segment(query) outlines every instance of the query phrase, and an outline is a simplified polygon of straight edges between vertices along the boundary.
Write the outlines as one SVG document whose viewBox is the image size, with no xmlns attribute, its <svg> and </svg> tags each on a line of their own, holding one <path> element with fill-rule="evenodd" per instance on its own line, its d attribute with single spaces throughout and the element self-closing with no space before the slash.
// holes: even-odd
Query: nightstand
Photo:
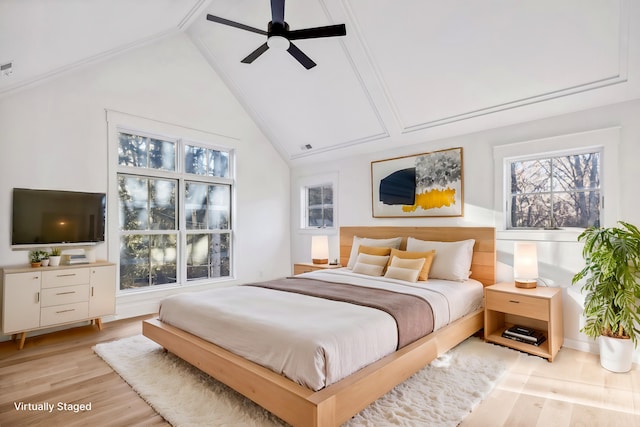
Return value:
<svg viewBox="0 0 640 427">
<path fill-rule="evenodd" d="M 313 271 L 327 269 L 333 269 L 342 267 L 339 263 L 338 265 L 324 264 L 302 263 L 295 263 L 293 266 L 293 274 L 296 275 Z"/>
<path fill-rule="evenodd" d="M 552 362 L 563 343 L 563 327 L 562 292 L 560 288 L 540 287 L 529 289 L 516 288 L 513 283 L 500 283 L 484 288 L 485 303 L 484 324 L 484 335 L 485 341 L 499 344 L 545 358 Z M 514 325 L 526 326 L 543 332 L 547 340 L 537 346 L 512 340 L 501 336 L 503 331 Z"/>
</svg>

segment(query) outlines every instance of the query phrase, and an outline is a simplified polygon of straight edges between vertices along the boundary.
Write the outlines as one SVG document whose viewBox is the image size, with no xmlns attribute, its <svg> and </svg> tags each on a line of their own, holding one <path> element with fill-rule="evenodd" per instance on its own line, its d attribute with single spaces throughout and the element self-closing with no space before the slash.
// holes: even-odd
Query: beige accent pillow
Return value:
<svg viewBox="0 0 640 427">
<path fill-rule="evenodd" d="M 402 237 L 398 237 L 386 239 L 380 239 L 366 238 L 355 236 L 353 238 L 352 246 L 348 263 L 346 268 L 352 269 L 356 262 L 360 245 L 369 246 L 394 248 L 398 249 L 402 241 Z"/>
<path fill-rule="evenodd" d="M 425 259 L 424 265 L 423 265 L 418 278 L 419 281 L 427 281 L 432 264 L 436 254 L 435 250 L 428 251 L 424 252 L 418 252 L 402 251 L 395 249 L 391 249 L 389 264 L 395 257 L 405 259 L 418 259 L 422 258 Z"/>
<path fill-rule="evenodd" d="M 356 262 L 352 270 L 355 273 L 363 274 L 373 276 L 382 276 L 385 268 L 388 262 L 389 256 L 383 256 L 371 255 L 362 253 L 357 256 Z"/>
<path fill-rule="evenodd" d="M 360 245 L 358 249 L 358 254 L 363 253 L 371 255 L 384 256 L 389 256 L 392 250 L 392 248 L 386 247 L 382 247 L 368 246 Z"/>
<path fill-rule="evenodd" d="M 425 241 L 409 237 L 407 241 L 407 251 L 416 251 L 421 252 L 435 250 L 436 254 L 429 273 L 429 277 L 446 280 L 460 281 L 464 281 L 469 278 L 475 240 L 471 239 L 460 241 L 451 242 L 431 241 Z"/>
<path fill-rule="evenodd" d="M 384 277 L 406 281 L 415 283 L 417 280 L 425 262 L 425 258 L 413 259 L 404 259 L 396 257 L 393 257 L 391 263 L 387 269 Z"/>
</svg>

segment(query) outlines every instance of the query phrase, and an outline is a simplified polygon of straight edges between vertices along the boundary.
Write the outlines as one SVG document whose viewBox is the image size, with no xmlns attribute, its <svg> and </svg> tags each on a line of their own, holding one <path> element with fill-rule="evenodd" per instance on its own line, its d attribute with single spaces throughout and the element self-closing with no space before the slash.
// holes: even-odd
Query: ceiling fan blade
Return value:
<svg viewBox="0 0 640 427">
<path fill-rule="evenodd" d="M 284 24 L 284 14 L 285 0 L 271 0 L 272 22 L 276 22 L 279 23 Z"/>
<path fill-rule="evenodd" d="M 266 42 L 264 44 L 260 46 L 250 54 L 241 61 L 243 63 L 250 64 L 261 55 L 269 49 L 269 48 Z"/>
<path fill-rule="evenodd" d="M 339 25 L 334 25 L 289 31 L 287 34 L 287 38 L 290 40 L 298 40 L 303 39 L 318 38 L 340 36 L 346 36 L 346 29 L 345 24 L 337 24 Z"/>
<path fill-rule="evenodd" d="M 263 35 L 268 35 L 267 31 L 262 30 L 229 20 L 219 17 L 213 15 L 207 14 L 207 20 L 208 20 L 226 25 Z"/>
<path fill-rule="evenodd" d="M 286 50 L 299 62 L 308 70 L 318 65 L 292 43 L 290 43 L 290 47 Z"/>
</svg>

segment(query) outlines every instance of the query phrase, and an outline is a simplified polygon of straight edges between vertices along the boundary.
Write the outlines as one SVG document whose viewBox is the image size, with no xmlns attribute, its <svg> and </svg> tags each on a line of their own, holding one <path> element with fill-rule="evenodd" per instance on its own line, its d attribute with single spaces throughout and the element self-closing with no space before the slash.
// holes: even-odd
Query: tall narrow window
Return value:
<svg viewBox="0 0 640 427">
<path fill-rule="evenodd" d="M 118 171 L 120 250 L 120 289 L 124 290 L 171 284 L 181 284 L 191 281 L 231 276 L 231 235 L 232 231 L 231 212 L 233 192 L 233 183 L 230 158 L 233 153 L 229 150 L 206 147 L 179 140 L 169 140 L 141 135 L 130 132 L 119 132 L 119 167 Z"/>
<path fill-rule="evenodd" d="M 531 158 L 510 160 L 507 165 L 509 173 L 510 195 L 507 207 L 508 229 L 555 229 L 575 227 L 582 228 L 600 225 L 602 192 L 601 187 L 601 151 L 582 152 L 578 152 L 557 156 L 542 156 Z"/>
<path fill-rule="evenodd" d="M 177 282 L 177 210 L 176 199 L 177 181 L 135 176 L 119 175 L 118 180 L 120 200 L 120 228 L 121 232 L 120 281 L 121 290 L 173 283 Z"/>
</svg>

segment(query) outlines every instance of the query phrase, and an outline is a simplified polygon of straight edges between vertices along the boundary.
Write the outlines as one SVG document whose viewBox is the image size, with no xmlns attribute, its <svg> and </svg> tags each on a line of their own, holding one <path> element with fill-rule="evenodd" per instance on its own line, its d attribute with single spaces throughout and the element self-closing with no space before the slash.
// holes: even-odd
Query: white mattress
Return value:
<svg viewBox="0 0 640 427">
<path fill-rule="evenodd" d="M 207 291 L 179 294 L 163 300 L 160 310 L 160 320 L 189 332 L 283 375 L 313 390 L 318 390 L 341 379 L 395 351 L 397 346 L 397 326 L 392 316 L 380 310 L 352 304 L 250 286 L 235 286 Z M 434 331 L 482 306 L 483 287 L 478 281 L 454 282 L 430 279 L 426 284 L 411 284 L 401 281 L 357 274 L 345 268 L 310 272 L 300 276 L 335 282 L 387 289 L 420 296 L 429 302 L 434 312 Z"/>
</svg>

